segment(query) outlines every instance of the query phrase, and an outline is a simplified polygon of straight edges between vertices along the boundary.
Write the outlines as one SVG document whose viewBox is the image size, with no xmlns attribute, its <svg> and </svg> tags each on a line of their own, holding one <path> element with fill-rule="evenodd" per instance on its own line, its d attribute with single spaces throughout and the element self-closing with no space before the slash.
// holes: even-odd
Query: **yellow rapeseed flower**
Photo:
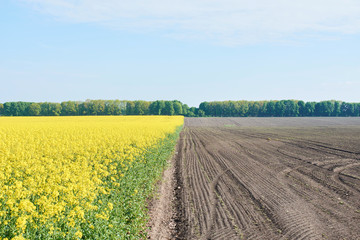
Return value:
<svg viewBox="0 0 360 240">
<path fill-rule="evenodd" d="M 113 204 L 109 202 L 108 205 L 109 210 L 112 210 L 113 208 Z"/>
<path fill-rule="evenodd" d="M 101 220 L 109 220 L 109 213 L 105 208 L 112 210 L 114 204 L 99 200 L 105 195 L 109 195 L 117 188 L 122 187 L 119 183 L 121 179 L 126 178 L 127 171 L 134 166 L 134 161 L 143 161 L 142 154 L 155 145 L 168 134 L 173 133 L 177 127 L 183 124 L 183 117 L 153 116 L 140 117 L 136 116 L 88 116 L 86 117 L 0 117 L 0 228 L 17 229 L 18 233 L 24 233 L 31 230 L 43 229 L 45 225 L 48 232 L 58 232 L 63 237 L 74 237 L 74 232 L 79 229 L 81 224 L 87 220 L 86 216 L 90 215 Z M 75 233 L 78 238 L 83 237 L 80 230 Z M 21 234 L 12 239 L 24 239 Z M 53 230 L 66 225 L 65 229 Z M 133 194 L 138 194 L 136 188 Z"/>
<path fill-rule="evenodd" d="M 82 234 L 83 235 L 81 231 L 77 231 L 75 234 L 76 237 L 81 238 L 82 238 Z"/>
</svg>

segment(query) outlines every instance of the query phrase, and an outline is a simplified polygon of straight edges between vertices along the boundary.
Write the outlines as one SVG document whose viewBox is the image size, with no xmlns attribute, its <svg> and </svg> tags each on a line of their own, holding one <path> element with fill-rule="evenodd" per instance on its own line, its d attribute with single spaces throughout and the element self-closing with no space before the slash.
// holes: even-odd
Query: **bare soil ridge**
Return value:
<svg viewBox="0 0 360 240">
<path fill-rule="evenodd" d="M 180 136 L 174 171 L 175 179 L 173 204 L 177 222 L 175 227 L 176 235 L 172 234 L 172 239 L 360 239 L 360 118 L 266 118 L 186 118 L 184 129 Z"/>
<path fill-rule="evenodd" d="M 181 188 L 177 184 L 176 175 L 175 170 L 176 172 L 175 160 L 177 153 L 176 151 L 173 156 L 163 174 L 161 182 L 159 182 L 158 189 L 149 206 L 149 210 L 150 220 L 148 224 L 149 228 L 148 233 L 148 238 L 156 240 L 165 239 L 179 239 L 178 235 L 180 228 L 182 229 L 178 214 L 177 205 L 177 199 L 175 193 L 176 190 Z"/>
</svg>

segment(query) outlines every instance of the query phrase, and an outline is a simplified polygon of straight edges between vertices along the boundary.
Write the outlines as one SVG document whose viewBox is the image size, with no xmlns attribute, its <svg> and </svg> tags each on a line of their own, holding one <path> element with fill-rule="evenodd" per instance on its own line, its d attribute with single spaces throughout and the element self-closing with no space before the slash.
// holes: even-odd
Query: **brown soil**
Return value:
<svg viewBox="0 0 360 240">
<path fill-rule="evenodd" d="M 174 172 L 176 179 L 170 192 L 175 193 L 172 208 L 176 212 L 171 214 L 175 223 L 173 235 L 163 238 L 159 236 L 151 239 L 324 239 L 360 239 L 360 118 L 200 118 L 185 118 L 185 126 L 180 138 Z"/>
<path fill-rule="evenodd" d="M 180 187 L 176 185 L 175 172 L 175 168 L 174 164 L 177 153 L 176 151 L 168 166 L 165 170 L 163 174 L 161 182 L 159 182 L 158 186 L 158 190 L 156 194 L 151 201 L 149 205 L 149 210 L 150 220 L 148 224 L 149 228 L 148 233 L 148 238 L 156 240 L 163 239 L 176 239 L 178 234 L 178 229 L 181 227 L 176 225 L 178 224 L 180 218 L 177 213 L 176 206 L 175 189 Z"/>
</svg>

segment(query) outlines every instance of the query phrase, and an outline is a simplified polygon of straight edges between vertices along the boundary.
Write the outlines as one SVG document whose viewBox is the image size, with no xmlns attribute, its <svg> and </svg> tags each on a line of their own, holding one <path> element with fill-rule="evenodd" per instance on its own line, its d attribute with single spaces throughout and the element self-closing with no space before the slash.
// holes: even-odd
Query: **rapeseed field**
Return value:
<svg viewBox="0 0 360 240">
<path fill-rule="evenodd" d="M 147 220 L 146 203 L 149 196 L 153 191 L 155 181 L 159 178 L 167 160 L 171 155 L 183 122 L 183 117 L 151 116 L 88 116 L 84 117 L 0 117 L 0 239 L 137 239 L 146 237 L 145 229 Z"/>
</svg>

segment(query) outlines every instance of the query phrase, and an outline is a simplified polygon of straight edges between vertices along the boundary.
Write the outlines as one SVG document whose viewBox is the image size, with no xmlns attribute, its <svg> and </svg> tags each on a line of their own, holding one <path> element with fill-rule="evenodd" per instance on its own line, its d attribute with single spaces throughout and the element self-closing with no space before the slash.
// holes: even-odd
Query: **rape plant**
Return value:
<svg viewBox="0 0 360 240">
<path fill-rule="evenodd" d="M 131 117 L 108 116 L 104 117 L 38 117 L 0 118 L 0 239 L 137 239 L 145 236 L 146 214 L 146 201 L 153 190 L 154 183 L 161 173 L 174 148 L 179 130 L 183 123 L 183 117 L 167 117 L 161 116 Z"/>
</svg>

